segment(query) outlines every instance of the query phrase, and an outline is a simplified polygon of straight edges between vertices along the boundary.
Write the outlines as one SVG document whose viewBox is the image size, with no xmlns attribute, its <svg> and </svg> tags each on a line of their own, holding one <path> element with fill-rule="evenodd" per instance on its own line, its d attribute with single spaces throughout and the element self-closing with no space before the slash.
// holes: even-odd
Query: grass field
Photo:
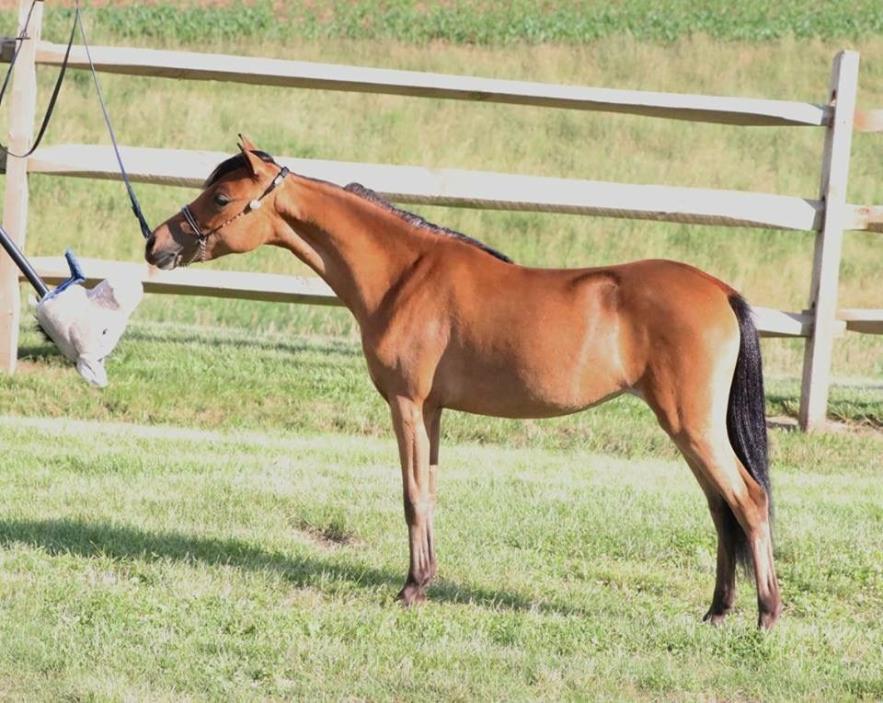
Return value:
<svg viewBox="0 0 883 703">
<path fill-rule="evenodd" d="M 837 341 L 830 411 L 838 430 L 813 436 L 771 429 L 772 474 L 777 504 L 777 558 L 786 610 L 776 632 L 756 633 L 754 591 L 743 577 L 737 611 L 720 630 L 701 625 L 713 584 L 715 540 L 700 490 L 647 409 L 633 397 L 557 421 L 519 422 L 449 413 L 444 418 L 438 537 L 441 575 L 427 606 L 404 612 L 392 602 L 404 576 L 407 548 L 396 456 L 386 409 L 368 379 L 352 322 L 344 310 L 190 298 L 148 297 L 109 363 L 110 388 L 88 389 L 24 318 L 18 375 L 0 380 L 0 700 L 140 701 L 223 700 L 883 700 L 883 483 L 883 338 L 853 335 Z M 883 107 L 883 38 L 876 3 L 712 2 L 513 3 L 509 14 L 490 2 L 212 3 L 117 3 L 89 14 L 95 40 L 592 85 L 823 101 L 832 55 L 846 45 L 862 53 L 860 108 Z M 491 105 L 102 76 L 117 132 L 126 144 L 231 151 L 240 130 L 274 154 L 816 195 L 822 134 L 811 130 L 742 129 Z M 813 235 L 442 208 L 416 208 L 429 219 L 472 234 L 531 266 L 591 265 L 659 255 L 689 261 L 734 284 L 757 304 L 801 310 L 807 299 Z M 33 176 L 28 253 L 57 256 L 70 244 L 83 256 L 139 260 L 141 241 L 120 184 Z M 853 307 L 881 307 L 883 252 L 879 235 L 848 233 L 845 242 L 840 304 Z M 72 72 L 46 142 L 107 142 L 88 77 Z M 796 415 L 802 346 L 796 342 L 764 341 L 768 416 Z M 883 203 L 883 136 L 856 135 L 849 192 L 852 203 Z M 307 272 L 284 252 L 266 251 L 210 264 L 223 269 Z M 158 222 L 194 196 L 190 190 L 137 186 L 150 220 Z M 49 3 L 46 36 L 60 41 L 68 18 Z M 42 102 L 54 77 L 41 70 Z M 12 24 L 7 0 L 1 0 L 0 21 Z"/>
<path fill-rule="evenodd" d="M 445 452 L 438 526 L 441 577 L 428 605 L 405 612 L 393 603 L 407 557 L 392 440 L 347 436 L 203 431 L 154 426 L 83 423 L 0 417 L 0 437 L 7 448 L 0 488 L 0 694 L 11 700 L 537 700 L 874 700 L 883 696 L 881 607 L 883 498 L 876 466 L 789 468 L 779 461 L 774 478 L 778 494 L 778 562 L 786 609 L 779 628 L 769 636 L 756 632 L 753 590 L 744 587 L 738 610 L 720 630 L 700 624 L 713 581 L 714 543 L 704 501 L 682 463 L 663 458 L 625 459 L 578 450 L 558 452 L 460 444 Z"/>
<path fill-rule="evenodd" d="M 622 399 L 586 413 L 550 422 L 515 422 L 450 413 L 445 416 L 437 534 L 441 573 L 428 605 L 406 613 L 392 602 L 404 574 L 407 552 L 395 450 L 384 405 L 369 383 L 357 344 L 344 338 L 298 337 L 137 321 L 109 364 L 112 385 L 104 391 L 88 390 L 34 332 L 28 332 L 19 375 L 0 381 L 0 444 L 4 452 L 0 497 L 0 698 L 43 700 L 417 700 L 877 700 L 883 693 L 883 569 L 883 487 L 879 479 L 883 434 L 860 423 L 881 406 L 867 388 L 837 388 L 838 408 L 848 422 L 840 432 L 811 436 L 772 430 L 772 471 L 777 504 L 777 556 L 786 610 L 777 630 L 767 637 L 756 632 L 753 588 L 742 578 L 739 607 L 722 630 L 700 624 L 713 585 L 714 537 L 701 492 L 646 408 L 635 399 Z M 771 412 L 795 399 L 792 379 L 770 380 Z"/>
</svg>

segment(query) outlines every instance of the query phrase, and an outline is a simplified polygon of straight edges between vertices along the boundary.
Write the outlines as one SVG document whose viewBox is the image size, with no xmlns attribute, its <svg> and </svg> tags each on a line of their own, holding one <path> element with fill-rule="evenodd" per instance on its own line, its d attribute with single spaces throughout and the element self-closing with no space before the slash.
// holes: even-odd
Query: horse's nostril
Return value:
<svg viewBox="0 0 883 703">
<path fill-rule="evenodd" d="M 145 247 L 145 260 L 152 265 L 156 265 L 161 257 L 160 253 L 155 249 L 156 239 L 152 236 L 147 241 Z"/>
</svg>

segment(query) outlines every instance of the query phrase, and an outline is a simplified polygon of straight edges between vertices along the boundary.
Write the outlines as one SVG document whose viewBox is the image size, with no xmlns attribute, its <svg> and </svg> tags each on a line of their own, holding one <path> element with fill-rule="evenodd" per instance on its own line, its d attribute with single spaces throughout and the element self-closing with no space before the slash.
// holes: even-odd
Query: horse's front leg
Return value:
<svg viewBox="0 0 883 703">
<path fill-rule="evenodd" d="M 398 597 L 406 605 L 425 600 L 425 589 L 435 573 L 436 565 L 432 529 L 433 510 L 435 495 L 435 475 L 430 463 L 431 451 L 430 433 L 437 437 L 438 410 L 424 411 L 423 404 L 404 397 L 392 398 L 390 403 L 392 418 L 400 452 L 403 486 L 404 509 L 409 535 L 410 563 L 406 582 Z M 437 458 L 437 440 L 434 454 Z"/>
<path fill-rule="evenodd" d="M 430 502 L 429 514 L 430 536 L 437 502 L 437 486 L 439 455 L 441 408 L 431 410 L 424 408 L 424 425 L 428 435 L 430 447 L 429 470 L 429 480 Z M 432 555 L 430 579 L 434 578 L 437 572 L 435 553 L 433 548 Z"/>
</svg>

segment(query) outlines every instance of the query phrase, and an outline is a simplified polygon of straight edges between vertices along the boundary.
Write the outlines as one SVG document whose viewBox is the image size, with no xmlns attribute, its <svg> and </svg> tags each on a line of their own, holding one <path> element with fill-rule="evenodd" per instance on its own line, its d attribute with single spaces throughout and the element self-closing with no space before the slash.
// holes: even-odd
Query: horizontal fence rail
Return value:
<svg viewBox="0 0 883 703">
<path fill-rule="evenodd" d="M 850 331 L 868 334 L 883 334 L 883 309 L 851 309 L 842 309 L 838 311 L 837 317 L 845 323 L 846 329 Z"/>
<path fill-rule="evenodd" d="M 819 200 L 741 191 L 619 183 L 462 170 L 281 157 L 275 158 L 293 172 L 343 185 L 355 180 L 398 202 L 477 208 L 562 213 L 699 224 L 811 231 L 820 229 L 822 204 Z M 214 168 L 230 154 L 223 152 L 175 150 L 140 147 L 120 148 L 130 178 L 139 182 L 199 188 Z M 29 160 L 28 172 L 101 179 L 120 179 L 119 169 L 111 147 L 91 145 L 64 145 L 39 148 Z M 845 229 L 883 231 L 883 207 L 848 205 L 846 211 Z"/>
<path fill-rule="evenodd" d="M 152 293 L 243 299 L 263 301 L 331 305 L 343 305 L 331 289 L 320 278 L 275 274 L 234 272 L 205 269 L 179 269 L 163 271 L 143 263 L 133 263 L 81 258 L 80 262 L 87 279 L 86 284 L 90 286 L 110 277 L 119 276 L 141 281 L 146 291 Z M 753 307 L 755 321 L 762 336 L 771 337 L 805 337 L 809 335 L 813 317 L 807 313 L 796 313 L 761 307 Z M 63 257 L 35 257 L 30 260 L 42 278 L 49 284 L 55 285 L 70 277 L 69 266 Z"/>
<path fill-rule="evenodd" d="M 323 280 L 314 276 L 298 276 L 263 273 L 221 271 L 209 269 L 180 268 L 169 271 L 164 271 L 143 263 L 121 262 L 78 257 L 87 279 L 86 283 L 90 286 L 110 277 L 118 276 L 141 281 L 146 292 L 179 295 L 195 295 L 209 297 L 243 299 L 261 301 L 316 304 L 323 305 L 342 305 L 339 300 Z M 70 269 L 64 257 L 32 257 L 31 261 L 40 276 L 49 284 L 58 284 L 70 277 Z"/>
<path fill-rule="evenodd" d="M 219 54 L 120 47 L 90 46 L 97 71 L 119 74 L 193 80 L 211 80 L 259 85 L 371 93 L 609 112 L 713 123 L 749 126 L 827 126 L 833 113 L 831 106 L 792 101 L 614 89 L 485 78 L 425 72 Z M 883 109 L 856 112 L 854 129 L 864 132 L 883 132 Z M 49 42 L 39 42 L 35 63 L 56 66 L 62 63 L 66 46 Z M 88 69 L 88 60 L 82 46 L 73 46 L 69 63 L 72 68 Z M 0 38 L 0 61 L 8 62 L 13 52 L 14 38 Z"/>
<path fill-rule="evenodd" d="M 99 46 L 91 48 L 96 70 L 112 73 L 194 80 L 213 80 L 271 86 L 359 92 L 609 112 L 713 123 L 749 126 L 828 126 L 833 111 L 830 106 L 790 101 L 614 89 L 485 78 L 413 71 L 204 53 Z M 36 64 L 61 65 L 66 46 L 41 41 L 37 47 Z M 858 131 L 874 132 L 883 131 L 883 110 L 857 111 L 855 125 Z M 88 68 L 88 60 L 82 47 L 72 47 L 69 65 L 74 68 Z M 12 38 L 3 40 L 0 60 L 8 61 L 12 51 Z"/>
<path fill-rule="evenodd" d="M 829 123 L 832 112 L 830 106 L 790 101 L 638 91 L 540 83 L 390 69 L 216 54 L 117 47 L 96 46 L 90 48 L 96 70 L 119 74 L 195 80 L 215 80 L 259 85 L 373 93 L 610 112 L 722 124 L 764 126 L 823 126 Z M 66 46 L 41 41 L 37 46 L 36 63 L 55 66 L 62 63 Z M 73 46 L 68 65 L 73 68 L 88 68 L 88 60 L 82 46 Z M 12 51 L 10 39 L 5 39 L 2 57 L 8 61 Z"/>
<path fill-rule="evenodd" d="M 844 229 L 853 230 L 862 230 L 883 233 L 883 206 L 865 206 L 847 205 L 845 216 Z"/>
<path fill-rule="evenodd" d="M 162 294 L 195 295 L 210 297 L 337 306 L 342 304 L 325 282 L 315 276 L 223 271 L 208 269 L 179 269 L 164 271 L 143 263 L 121 262 L 87 258 L 80 258 L 89 287 L 111 276 L 122 276 L 142 282 L 146 292 Z M 755 320 L 762 337 L 808 337 L 812 327 L 812 316 L 807 312 L 788 312 L 761 306 L 753 306 Z M 883 334 L 883 309 L 843 309 L 838 311 L 838 321 L 835 331 L 839 334 L 846 330 L 866 333 Z M 56 285 L 70 277 L 69 266 L 63 257 L 32 257 L 31 261 L 38 273 L 48 284 Z"/>
<path fill-rule="evenodd" d="M 738 191 L 628 184 L 459 170 L 278 157 L 278 161 L 296 173 L 341 184 L 357 181 L 398 202 L 495 209 L 552 212 L 701 224 L 816 231 L 820 226 L 821 203 L 816 200 Z M 230 156 L 222 152 L 203 152 L 128 147 L 121 151 L 130 177 L 141 182 L 198 187 L 217 164 Z M 29 172 L 97 178 L 119 179 L 119 170 L 110 147 L 82 145 L 65 145 L 38 149 L 29 161 Z"/>
</svg>

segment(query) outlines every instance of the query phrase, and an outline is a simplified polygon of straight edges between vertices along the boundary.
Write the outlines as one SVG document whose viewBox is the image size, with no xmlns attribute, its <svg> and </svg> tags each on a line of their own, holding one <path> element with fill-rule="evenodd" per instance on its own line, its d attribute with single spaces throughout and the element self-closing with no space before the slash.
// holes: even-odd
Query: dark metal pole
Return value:
<svg viewBox="0 0 883 703">
<path fill-rule="evenodd" d="M 21 251 L 2 226 L 0 226 L 0 242 L 9 255 L 37 292 L 42 299 L 49 291 L 48 287 L 39 276 L 36 271 L 27 260 Z"/>
</svg>

